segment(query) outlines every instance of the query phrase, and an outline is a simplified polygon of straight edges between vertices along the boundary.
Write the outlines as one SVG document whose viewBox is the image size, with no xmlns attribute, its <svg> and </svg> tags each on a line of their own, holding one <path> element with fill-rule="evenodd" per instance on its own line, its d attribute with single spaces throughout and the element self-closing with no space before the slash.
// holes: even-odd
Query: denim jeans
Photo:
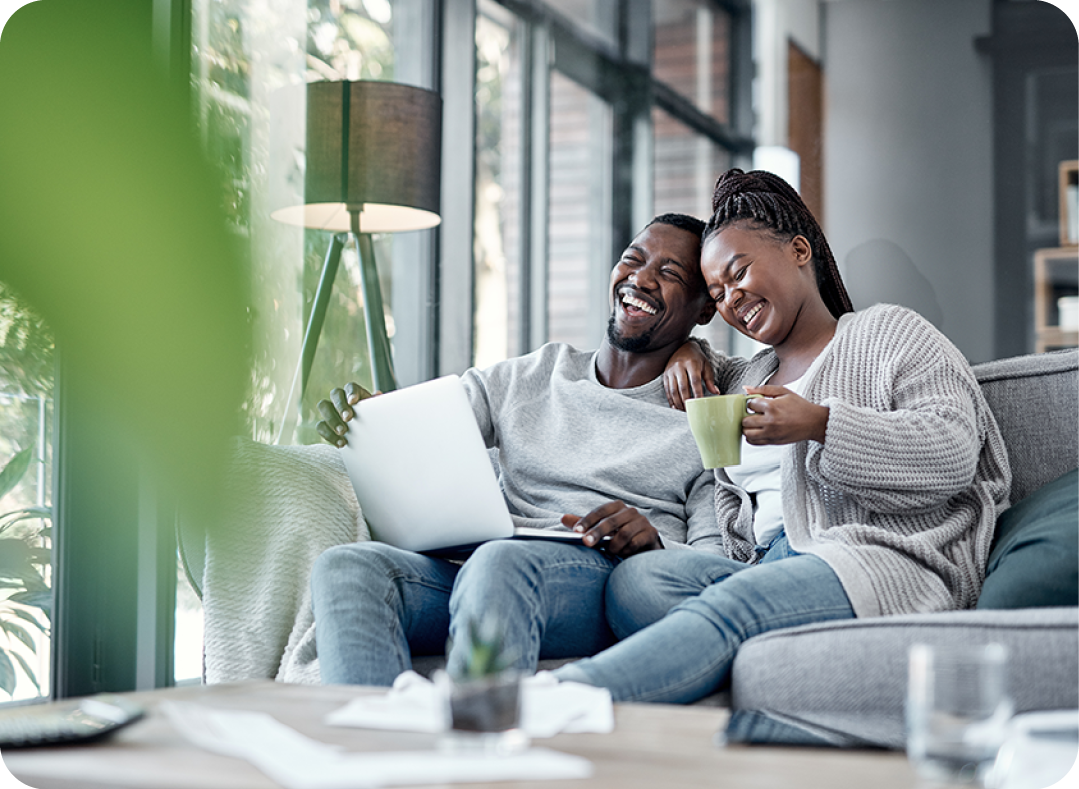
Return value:
<svg viewBox="0 0 1079 789">
<path fill-rule="evenodd" d="M 727 677 L 738 648 L 746 640 L 767 631 L 821 621 L 854 618 L 854 612 L 838 578 L 824 561 L 814 556 L 793 553 L 782 536 L 775 541 L 759 563 L 750 565 L 695 550 L 663 550 L 637 555 L 621 563 L 609 578 L 605 604 L 613 632 L 624 640 L 592 658 L 561 667 L 555 673 L 558 678 L 609 688 L 615 701 L 689 703 L 716 691 Z"/>
<path fill-rule="evenodd" d="M 618 561 L 601 552 L 584 546 L 543 541 L 499 540 L 481 545 L 463 565 L 399 549 L 377 542 L 350 543 L 330 549 L 316 560 L 311 578 L 321 678 L 325 684 L 390 685 L 399 673 L 412 667 L 411 655 L 443 654 L 449 636 L 455 641 L 446 661 L 451 669 L 464 661 L 464 649 L 459 646 L 468 621 L 490 615 L 498 618 L 512 666 L 534 672 L 538 659 L 593 655 L 615 641 L 603 613 L 603 596 L 606 580 Z"/>
</svg>

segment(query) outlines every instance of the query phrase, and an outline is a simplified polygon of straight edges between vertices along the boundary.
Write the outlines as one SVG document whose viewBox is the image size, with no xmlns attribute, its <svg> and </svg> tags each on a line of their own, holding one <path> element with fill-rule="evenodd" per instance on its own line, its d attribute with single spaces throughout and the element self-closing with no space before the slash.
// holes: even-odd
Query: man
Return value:
<svg viewBox="0 0 1079 789">
<path fill-rule="evenodd" d="M 611 274 L 612 311 L 607 336 L 597 351 L 583 352 L 563 344 L 548 344 L 533 353 L 461 376 L 487 447 L 497 449 L 500 482 L 515 524 L 546 528 L 573 528 L 583 533 L 583 545 L 548 541 L 498 540 L 481 545 L 463 565 L 373 542 L 342 545 L 325 552 L 314 565 L 312 584 L 321 675 L 325 683 L 388 685 L 411 664 L 411 654 L 442 654 L 448 638 L 486 617 L 496 617 L 513 665 L 531 672 L 539 659 L 593 655 L 615 641 L 604 616 L 605 579 L 621 559 L 648 550 L 691 548 L 723 552 L 714 517 L 714 474 L 703 470 L 683 412 L 669 408 L 661 377 L 669 357 L 686 341 L 693 326 L 709 322 L 715 310 L 706 293 L 700 270 L 701 220 L 670 213 L 656 218 L 631 242 Z M 318 404 L 325 420 L 317 426 L 325 440 L 341 447 L 355 404 L 368 394 L 351 383 Z M 451 647 L 447 660 L 451 671 L 460 666 L 465 650 Z"/>
</svg>

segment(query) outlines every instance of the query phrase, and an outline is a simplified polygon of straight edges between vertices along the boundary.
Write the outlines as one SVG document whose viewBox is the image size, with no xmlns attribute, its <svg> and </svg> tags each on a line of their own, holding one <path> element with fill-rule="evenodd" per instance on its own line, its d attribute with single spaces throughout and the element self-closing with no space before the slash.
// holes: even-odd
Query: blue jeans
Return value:
<svg viewBox="0 0 1079 789">
<path fill-rule="evenodd" d="M 609 580 L 606 596 L 607 615 L 614 634 L 625 639 L 592 658 L 561 667 L 555 673 L 560 678 L 609 688 L 615 701 L 689 703 L 716 691 L 727 677 L 738 648 L 746 640 L 767 631 L 821 621 L 855 618 L 854 612 L 837 576 L 821 558 L 792 552 L 783 537 L 778 538 L 759 564 L 749 565 L 712 554 L 689 550 L 663 550 L 639 554 L 619 564 Z"/>
<path fill-rule="evenodd" d="M 412 668 L 411 655 L 442 655 L 450 636 L 455 641 L 446 662 L 451 669 L 460 665 L 465 653 L 458 645 L 469 621 L 492 615 L 498 618 L 513 665 L 527 672 L 535 671 L 538 659 L 592 655 L 614 642 L 603 612 L 605 582 L 618 561 L 595 549 L 546 541 L 502 540 L 482 544 L 463 565 L 374 542 L 346 544 L 328 550 L 316 560 L 311 578 L 321 679 L 328 684 L 390 685 L 400 672 Z"/>
</svg>

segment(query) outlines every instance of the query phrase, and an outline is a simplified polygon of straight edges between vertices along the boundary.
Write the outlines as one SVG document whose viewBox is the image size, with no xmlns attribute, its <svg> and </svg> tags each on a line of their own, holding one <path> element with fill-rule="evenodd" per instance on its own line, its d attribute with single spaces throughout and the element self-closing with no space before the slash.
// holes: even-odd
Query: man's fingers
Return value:
<svg viewBox="0 0 1079 789">
<path fill-rule="evenodd" d="M 315 427 L 317 431 L 322 438 L 329 443 L 340 448 L 345 446 L 347 442 L 344 437 L 337 434 L 328 426 L 326 422 L 320 420 Z"/>
<path fill-rule="evenodd" d="M 579 519 L 574 528 L 577 532 L 586 532 L 594 528 L 606 519 L 622 510 L 630 509 L 621 501 L 610 501 L 594 509 Z"/>
<path fill-rule="evenodd" d="M 604 517 L 586 531 L 583 540 L 586 545 L 592 546 L 597 545 L 602 537 L 612 535 L 612 541 L 616 539 L 620 529 L 639 515 L 637 510 L 626 506 L 620 502 L 616 502 L 621 506 L 618 510 Z"/>
<path fill-rule="evenodd" d="M 625 558 L 647 550 L 659 547 L 658 532 L 643 517 L 634 520 L 624 526 L 615 533 L 605 548 L 608 552 Z"/>
<path fill-rule="evenodd" d="M 318 410 L 328 428 L 334 433 L 340 436 L 347 432 L 347 426 L 342 420 L 334 404 L 327 400 L 320 400 L 317 405 Z"/>
<path fill-rule="evenodd" d="M 346 395 L 343 389 L 337 388 L 331 390 L 330 397 L 342 420 L 345 421 L 350 421 L 354 415 L 351 407 L 347 401 Z"/>
<path fill-rule="evenodd" d="M 348 403 L 354 405 L 362 400 L 373 396 L 369 391 L 357 383 L 351 382 L 345 385 L 344 390 Z"/>
</svg>

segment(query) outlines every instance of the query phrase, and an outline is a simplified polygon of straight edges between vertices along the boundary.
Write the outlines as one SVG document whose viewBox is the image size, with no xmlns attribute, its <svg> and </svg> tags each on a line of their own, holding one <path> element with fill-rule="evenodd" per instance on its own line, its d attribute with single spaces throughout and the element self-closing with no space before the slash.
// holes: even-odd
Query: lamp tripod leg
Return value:
<svg viewBox="0 0 1079 789">
<path fill-rule="evenodd" d="M 333 286 L 340 263 L 341 253 L 347 237 L 345 234 L 335 234 L 332 240 L 325 259 L 302 344 L 300 357 L 289 392 L 281 427 L 275 443 L 279 444 L 287 437 L 291 438 L 298 417 L 299 405 L 305 392 L 316 349 L 323 326 Z"/>
<path fill-rule="evenodd" d="M 395 390 L 397 386 L 392 360 L 392 353 L 386 328 L 384 310 L 372 240 L 369 233 L 356 233 L 360 264 L 361 285 L 364 301 L 364 309 L 369 355 L 371 360 L 373 384 L 376 391 L 387 392 Z"/>
</svg>

